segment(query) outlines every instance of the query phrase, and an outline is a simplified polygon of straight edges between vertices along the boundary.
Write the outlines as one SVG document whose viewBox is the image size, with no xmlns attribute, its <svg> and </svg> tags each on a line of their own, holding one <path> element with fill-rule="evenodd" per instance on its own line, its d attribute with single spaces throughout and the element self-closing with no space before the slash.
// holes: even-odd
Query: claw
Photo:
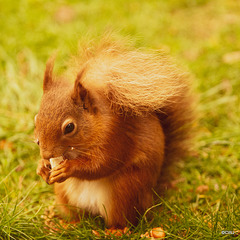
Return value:
<svg viewBox="0 0 240 240">
<path fill-rule="evenodd" d="M 45 161 L 44 166 L 44 167 L 50 170 L 51 170 L 51 164 L 50 163 L 46 163 Z"/>
</svg>

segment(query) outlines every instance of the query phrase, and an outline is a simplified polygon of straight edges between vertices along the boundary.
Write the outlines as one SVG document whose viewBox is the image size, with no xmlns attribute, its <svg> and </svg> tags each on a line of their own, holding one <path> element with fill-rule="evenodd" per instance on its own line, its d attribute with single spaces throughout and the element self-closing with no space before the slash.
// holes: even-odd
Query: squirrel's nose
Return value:
<svg viewBox="0 0 240 240">
<path fill-rule="evenodd" d="M 41 155 L 43 159 L 49 159 L 53 157 L 53 156 L 52 152 L 48 151 L 41 151 Z"/>
</svg>

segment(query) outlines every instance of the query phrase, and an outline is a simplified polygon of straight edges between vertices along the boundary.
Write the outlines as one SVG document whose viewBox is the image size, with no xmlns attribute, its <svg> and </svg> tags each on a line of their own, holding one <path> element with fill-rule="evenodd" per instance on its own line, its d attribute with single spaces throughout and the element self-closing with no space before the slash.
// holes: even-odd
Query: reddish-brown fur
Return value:
<svg viewBox="0 0 240 240">
<path fill-rule="evenodd" d="M 164 58 L 153 54 L 147 54 L 132 50 L 125 49 L 117 45 L 105 42 L 93 50 L 84 50 L 80 58 L 75 58 L 68 76 L 76 72 L 77 78 L 74 85 L 63 79 L 55 81 L 52 74 L 53 64 L 51 59 L 47 64 L 44 80 L 44 92 L 39 112 L 36 121 L 35 136 L 39 143 L 42 160 L 40 160 L 37 171 L 47 183 L 51 184 L 55 183 L 55 193 L 64 213 L 70 216 L 76 216 L 81 209 L 94 214 L 101 214 L 109 227 L 124 227 L 128 221 L 136 225 L 138 217 L 152 204 L 152 189 L 156 186 L 163 163 L 181 157 L 188 147 L 186 143 L 189 137 L 190 128 L 193 118 L 189 88 L 184 76 Z M 65 161 L 50 171 L 49 158 L 63 156 Z M 64 123 L 66 119 L 74 123 L 75 128 L 72 133 L 64 134 Z"/>
</svg>

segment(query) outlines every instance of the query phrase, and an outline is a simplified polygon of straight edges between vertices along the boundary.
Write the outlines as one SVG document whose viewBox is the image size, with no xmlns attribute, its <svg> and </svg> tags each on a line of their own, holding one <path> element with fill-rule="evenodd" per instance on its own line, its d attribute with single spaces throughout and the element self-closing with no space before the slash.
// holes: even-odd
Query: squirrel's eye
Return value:
<svg viewBox="0 0 240 240">
<path fill-rule="evenodd" d="M 66 134 L 71 133 L 74 129 L 75 127 L 73 123 L 69 123 L 69 125 L 68 123 L 64 130 L 64 134 Z"/>
</svg>

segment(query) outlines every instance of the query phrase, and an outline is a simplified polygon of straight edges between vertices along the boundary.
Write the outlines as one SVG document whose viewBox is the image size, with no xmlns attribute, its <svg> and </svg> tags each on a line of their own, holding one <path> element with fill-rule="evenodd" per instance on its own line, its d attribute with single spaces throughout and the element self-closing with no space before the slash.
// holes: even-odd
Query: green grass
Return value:
<svg viewBox="0 0 240 240">
<path fill-rule="evenodd" d="M 33 142 L 33 119 L 38 110 L 42 91 L 42 80 L 46 59 L 58 49 L 56 72 L 64 71 L 68 57 L 76 51 L 78 43 L 82 40 L 98 38 L 103 32 L 110 29 L 114 31 L 117 38 L 129 37 L 133 46 L 151 49 L 161 49 L 173 56 L 180 65 L 191 73 L 196 93 L 199 94 L 199 107 L 200 114 L 199 129 L 200 134 L 194 154 L 185 161 L 178 164 L 179 181 L 172 183 L 173 188 L 168 189 L 160 200 L 161 206 L 149 210 L 153 216 L 149 221 L 144 217 L 130 236 L 123 236 L 122 239 L 139 239 L 140 235 L 154 227 L 162 226 L 168 239 L 228 239 L 231 235 L 223 235 L 220 231 L 233 231 L 240 230 L 240 201 L 239 197 L 240 187 L 240 93 L 240 64 L 240 3 L 235 0 L 170 0 L 126 1 L 94 0 L 90 1 L 64 0 L 49 1 L 31 0 L 7 1 L 0 0 L 0 161 L 0 239 L 96 239 L 92 234 L 92 229 L 98 230 L 103 238 L 104 223 L 99 218 L 95 219 L 85 216 L 80 225 L 55 233 L 46 230 L 42 216 L 47 208 L 54 203 L 53 189 L 35 174 L 40 152 Z M 208 186 L 208 190 L 202 192 L 197 188 L 202 185 Z M 65 11 L 66 17 L 62 16 Z"/>
</svg>

